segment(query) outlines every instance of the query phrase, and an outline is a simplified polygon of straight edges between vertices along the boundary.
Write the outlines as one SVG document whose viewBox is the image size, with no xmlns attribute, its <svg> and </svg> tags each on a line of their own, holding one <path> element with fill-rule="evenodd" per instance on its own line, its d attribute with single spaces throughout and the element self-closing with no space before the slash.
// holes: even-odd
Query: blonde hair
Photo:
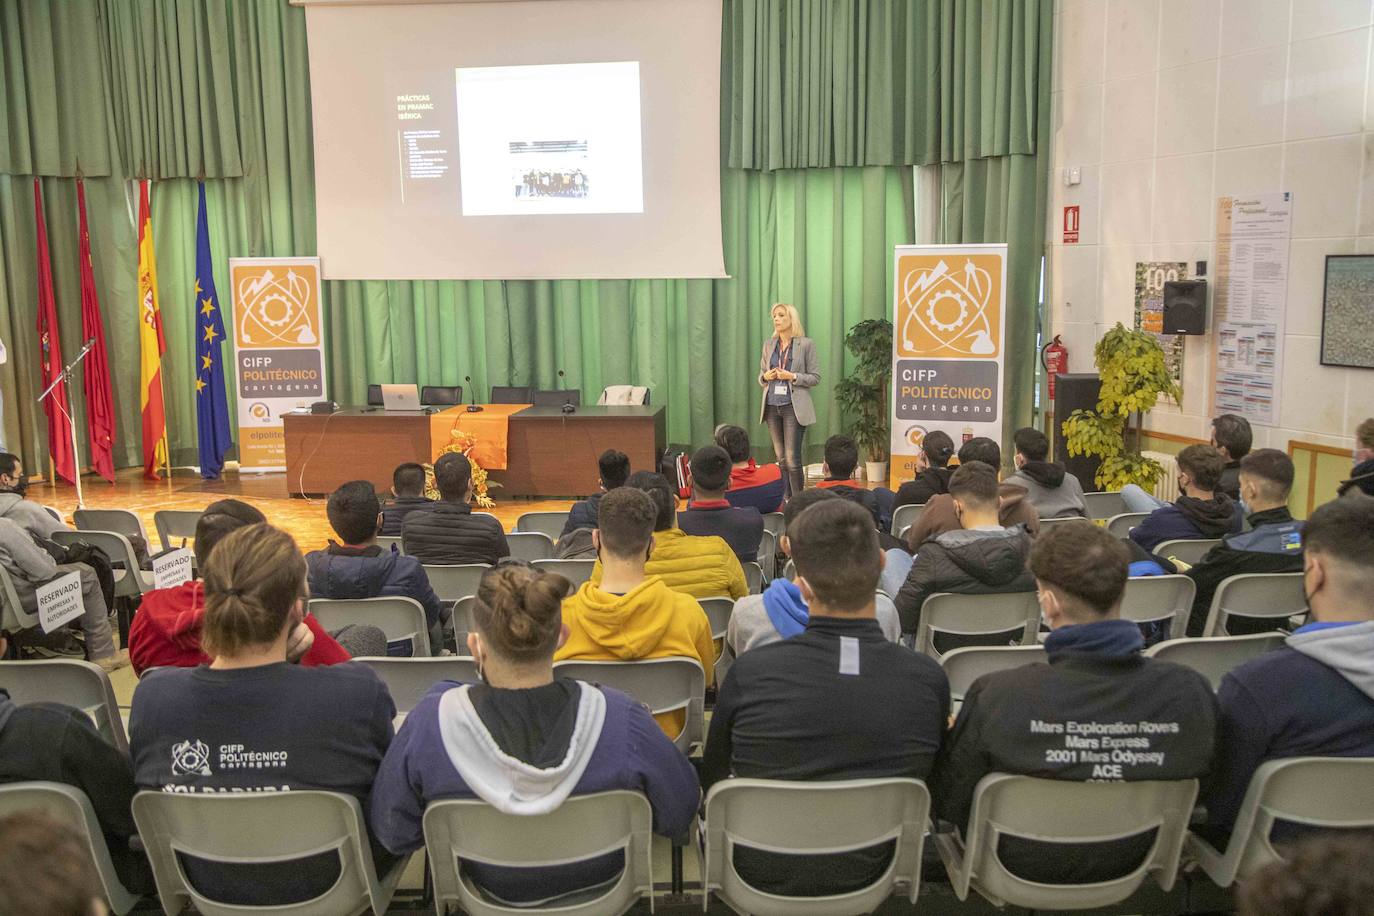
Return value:
<svg viewBox="0 0 1374 916">
<path fill-rule="evenodd" d="M 249 648 L 272 643 L 283 631 L 296 601 L 306 598 L 306 564 L 294 540 L 285 532 L 264 523 L 239 528 L 219 542 L 207 560 L 203 571 L 205 612 L 201 638 L 202 650 L 210 657 L 232 656 Z"/>
<path fill-rule="evenodd" d="M 790 321 L 790 330 L 792 338 L 805 336 L 801 319 L 798 311 L 792 304 L 779 302 L 773 304 L 770 308 L 770 319 L 775 311 L 780 308 L 785 309 Z"/>
</svg>

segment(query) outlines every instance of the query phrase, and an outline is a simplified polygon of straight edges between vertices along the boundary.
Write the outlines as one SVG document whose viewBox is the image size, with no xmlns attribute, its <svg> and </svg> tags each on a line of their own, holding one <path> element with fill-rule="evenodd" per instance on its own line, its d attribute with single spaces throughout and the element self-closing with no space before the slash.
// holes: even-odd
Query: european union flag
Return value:
<svg viewBox="0 0 1374 916">
<path fill-rule="evenodd" d="M 232 444 L 221 344 L 226 332 L 214 281 L 207 219 L 205 186 L 202 181 L 199 186 L 196 251 L 196 281 L 195 290 L 197 354 L 195 382 L 200 470 L 203 478 L 214 479 L 220 476 L 225 454 Z"/>
</svg>

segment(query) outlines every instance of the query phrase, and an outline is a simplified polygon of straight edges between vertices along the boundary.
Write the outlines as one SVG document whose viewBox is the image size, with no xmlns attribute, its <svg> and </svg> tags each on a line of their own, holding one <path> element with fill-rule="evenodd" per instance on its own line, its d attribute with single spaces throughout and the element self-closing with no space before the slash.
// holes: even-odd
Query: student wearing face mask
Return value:
<svg viewBox="0 0 1374 916">
<path fill-rule="evenodd" d="M 1218 490 L 1225 462 L 1218 450 L 1211 445 L 1190 445 L 1177 454 L 1180 498 L 1174 503 L 1160 506 L 1157 500 L 1132 483 L 1124 487 L 1121 493 L 1129 512 L 1152 512 L 1129 532 L 1130 539 L 1147 551 L 1151 551 L 1163 541 L 1178 539 L 1219 539 L 1226 535 L 1240 533 L 1242 526 L 1242 511 L 1238 503 Z"/>
<path fill-rule="evenodd" d="M 0 518 L 6 518 L 14 522 L 34 536 L 50 539 L 54 532 L 72 530 L 52 515 L 41 504 L 25 499 L 28 486 L 28 479 L 20 457 L 10 453 L 0 453 Z"/>
</svg>

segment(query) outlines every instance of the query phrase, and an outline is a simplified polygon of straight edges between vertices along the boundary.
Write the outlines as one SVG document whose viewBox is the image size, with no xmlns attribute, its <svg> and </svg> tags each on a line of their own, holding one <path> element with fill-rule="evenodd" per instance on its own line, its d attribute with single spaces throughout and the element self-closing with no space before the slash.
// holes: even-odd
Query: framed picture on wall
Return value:
<svg viewBox="0 0 1374 916">
<path fill-rule="evenodd" d="M 1327 255 L 1325 266 L 1320 362 L 1324 365 L 1374 369 L 1374 255 Z"/>
</svg>

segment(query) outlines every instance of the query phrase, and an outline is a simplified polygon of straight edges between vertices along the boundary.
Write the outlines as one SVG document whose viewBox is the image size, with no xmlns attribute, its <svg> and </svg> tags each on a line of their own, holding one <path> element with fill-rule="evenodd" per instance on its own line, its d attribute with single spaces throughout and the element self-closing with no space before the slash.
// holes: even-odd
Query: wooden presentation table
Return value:
<svg viewBox="0 0 1374 916">
<path fill-rule="evenodd" d="M 608 447 L 625 451 L 635 469 L 658 469 L 658 460 L 666 446 L 666 424 L 664 407 L 636 406 L 629 407 L 580 406 L 574 414 L 563 414 L 559 408 L 524 407 L 508 417 L 505 469 L 488 468 L 495 496 L 583 497 L 598 491 L 597 457 Z M 429 462 L 452 441 L 452 430 L 487 420 L 486 411 L 470 415 L 462 405 L 433 414 L 347 407 L 329 415 L 283 414 L 288 493 L 292 496 L 327 495 L 347 480 L 371 480 L 381 494 L 389 492 L 393 469 L 402 462 Z M 493 413 L 505 408 L 496 404 Z"/>
</svg>

